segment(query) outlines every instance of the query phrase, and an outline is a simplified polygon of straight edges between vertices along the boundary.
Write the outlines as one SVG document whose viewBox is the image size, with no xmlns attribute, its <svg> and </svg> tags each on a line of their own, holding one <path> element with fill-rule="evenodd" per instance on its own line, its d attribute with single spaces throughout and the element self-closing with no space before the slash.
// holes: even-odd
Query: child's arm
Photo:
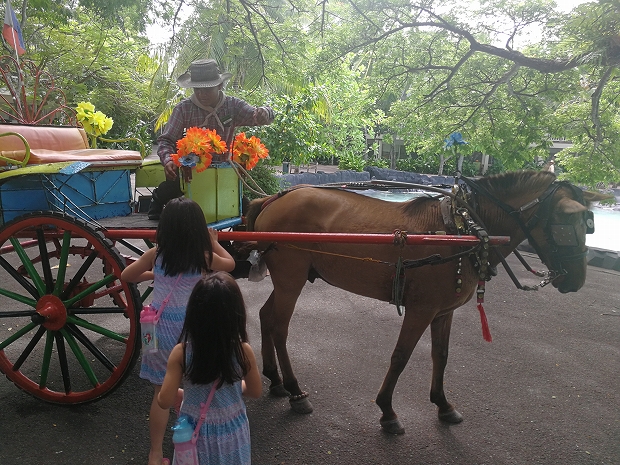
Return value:
<svg viewBox="0 0 620 465">
<path fill-rule="evenodd" d="M 210 235 L 212 244 L 213 256 L 210 268 L 215 271 L 224 271 L 228 272 L 232 271 L 235 267 L 235 262 L 233 257 L 222 246 L 218 241 L 218 233 L 216 229 L 209 228 Z"/>
<path fill-rule="evenodd" d="M 249 370 L 246 374 L 242 383 L 243 389 L 243 394 L 248 397 L 257 398 L 261 396 L 262 392 L 262 383 L 255 356 L 251 346 L 247 343 L 243 343 L 243 349 L 250 366 Z"/>
<path fill-rule="evenodd" d="M 152 280 L 154 276 L 153 273 L 153 264 L 156 252 L 156 248 L 153 247 L 148 250 L 134 262 L 126 267 L 121 274 L 121 280 L 128 282 L 138 282 Z"/>
<path fill-rule="evenodd" d="M 162 409 L 167 409 L 176 404 L 178 390 L 181 385 L 183 373 L 183 344 L 177 344 L 173 349 L 168 359 L 166 372 L 162 386 L 157 398 L 157 402 Z"/>
</svg>

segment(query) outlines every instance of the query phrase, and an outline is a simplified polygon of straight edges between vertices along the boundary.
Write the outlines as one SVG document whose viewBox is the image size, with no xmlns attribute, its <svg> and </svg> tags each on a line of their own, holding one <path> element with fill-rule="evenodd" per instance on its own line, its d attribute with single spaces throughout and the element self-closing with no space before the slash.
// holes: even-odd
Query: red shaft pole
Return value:
<svg viewBox="0 0 620 465">
<path fill-rule="evenodd" d="M 236 231 L 218 231 L 218 239 L 234 241 L 293 242 L 318 242 L 341 243 L 370 244 L 392 244 L 394 240 L 394 234 L 367 234 L 345 233 L 316 233 L 294 232 L 258 232 Z M 408 234 L 406 240 L 406 245 L 427 245 L 460 246 L 473 245 L 479 242 L 478 238 L 474 236 L 441 235 L 429 234 Z M 138 230 L 134 229 L 109 229 L 104 232 L 105 236 L 111 239 L 140 239 L 155 240 L 155 230 L 149 229 Z M 505 236 L 489 236 L 489 245 L 508 245 L 511 237 Z"/>
</svg>

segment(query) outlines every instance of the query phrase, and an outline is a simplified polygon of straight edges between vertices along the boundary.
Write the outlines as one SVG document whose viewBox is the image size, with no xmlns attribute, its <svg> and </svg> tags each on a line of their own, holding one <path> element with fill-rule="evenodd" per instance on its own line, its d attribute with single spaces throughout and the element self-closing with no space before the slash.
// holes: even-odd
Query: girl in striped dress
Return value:
<svg viewBox="0 0 620 465">
<path fill-rule="evenodd" d="M 180 412 L 191 417 L 196 425 L 200 416 L 201 403 L 206 401 L 212 387 L 216 382 L 216 391 L 199 432 L 197 443 L 198 458 L 201 465 L 243 465 L 251 463 L 250 432 L 243 395 L 256 398 L 262 394 L 262 384 L 254 353 L 248 342 L 246 327 L 246 308 L 241 292 L 235 280 L 228 273 L 218 272 L 198 281 L 189 299 L 185 321 L 179 342 L 173 349 L 168 360 L 166 375 L 157 400 L 162 408 L 169 408 L 175 403 L 177 392 L 182 383 L 184 390 L 184 397 Z"/>
<path fill-rule="evenodd" d="M 161 215 L 156 232 L 156 247 L 148 250 L 136 261 L 124 269 L 121 275 L 122 279 L 129 282 L 136 282 L 154 280 L 152 304 L 158 309 L 169 294 L 170 298 L 161 313 L 157 324 L 158 352 L 142 354 L 140 377 L 150 381 L 154 387 L 154 395 L 151 403 L 149 419 L 150 447 L 148 465 L 169 465 L 169 460 L 163 458 L 163 441 L 169 418 L 170 409 L 162 409 L 157 403 L 157 397 L 162 385 L 169 355 L 179 339 L 185 318 L 187 302 L 194 286 L 202 277 L 211 271 L 232 271 L 235 265 L 234 258 L 217 242 L 217 231 L 208 229 L 203 211 L 197 203 L 185 197 L 181 197 L 169 201 Z"/>
</svg>

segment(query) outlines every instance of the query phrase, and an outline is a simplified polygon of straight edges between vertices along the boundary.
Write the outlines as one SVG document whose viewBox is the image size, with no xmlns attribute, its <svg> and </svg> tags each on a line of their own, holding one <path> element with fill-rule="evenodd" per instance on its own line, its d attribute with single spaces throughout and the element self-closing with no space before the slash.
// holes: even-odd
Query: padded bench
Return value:
<svg viewBox="0 0 620 465">
<path fill-rule="evenodd" d="M 59 211 L 90 221 L 105 218 L 130 215 L 133 205 L 130 172 L 140 167 L 143 160 L 140 152 L 130 150 L 90 149 L 87 135 L 82 128 L 71 127 L 0 124 L 0 225 L 27 213 L 50 210 Z M 30 148 L 29 154 L 23 140 L 15 134 L 22 136 Z"/>
<path fill-rule="evenodd" d="M 45 126 L 0 124 L 0 163 L 0 167 L 5 166 L 10 162 L 5 159 L 15 160 L 15 165 L 35 165 L 51 163 L 80 161 L 90 163 L 94 166 L 101 165 L 117 165 L 129 168 L 140 166 L 143 160 L 140 152 L 130 150 L 90 149 L 87 135 L 82 128 L 61 126 Z M 6 133 L 17 133 L 24 137 L 30 147 L 30 154 L 28 159 L 26 148 L 21 138 L 15 135 L 1 135 Z"/>
</svg>

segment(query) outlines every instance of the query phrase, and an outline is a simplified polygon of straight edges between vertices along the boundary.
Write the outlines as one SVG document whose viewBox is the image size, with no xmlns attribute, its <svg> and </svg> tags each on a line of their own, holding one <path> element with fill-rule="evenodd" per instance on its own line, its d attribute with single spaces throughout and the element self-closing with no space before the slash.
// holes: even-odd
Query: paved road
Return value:
<svg viewBox="0 0 620 465">
<path fill-rule="evenodd" d="M 450 357 L 446 373 L 446 393 L 466 419 L 461 425 L 445 426 L 436 419 L 434 406 L 428 401 L 431 367 L 429 334 L 423 336 L 398 384 L 393 403 L 407 431 L 403 436 L 387 436 L 380 431 L 374 398 L 383 379 L 401 321 L 393 306 L 340 291 L 320 282 L 306 285 L 291 325 L 290 348 L 299 381 L 310 392 L 315 411 L 306 417 L 291 413 L 286 400 L 267 396 L 248 401 L 253 443 L 253 463 L 260 465 L 327 464 L 469 464 L 508 465 L 537 464 L 620 464 L 620 273 L 590 267 L 587 285 L 578 294 L 562 295 L 550 287 L 531 293 L 516 290 L 503 270 L 488 286 L 485 305 L 494 341 L 490 344 L 482 340 L 477 309 L 471 302 L 455 314 Z M 0 379 L 0 465 L 144 464 L 148 441 L 146 416 L 151 393 L 149 385 L 138 378 L 137 371 L 116 392 L 94 404 L 77 407 L 61 407 L 43 403 L 24 394 L 5 379 Z M 268 278 L 259 284 L 240 280 L 250 310 L 250 334 L 257 353 L 261 350 L 257 312 L 271 290 Z M 523 284 L 536 284 L 515 263 Z"/>
</svg>

